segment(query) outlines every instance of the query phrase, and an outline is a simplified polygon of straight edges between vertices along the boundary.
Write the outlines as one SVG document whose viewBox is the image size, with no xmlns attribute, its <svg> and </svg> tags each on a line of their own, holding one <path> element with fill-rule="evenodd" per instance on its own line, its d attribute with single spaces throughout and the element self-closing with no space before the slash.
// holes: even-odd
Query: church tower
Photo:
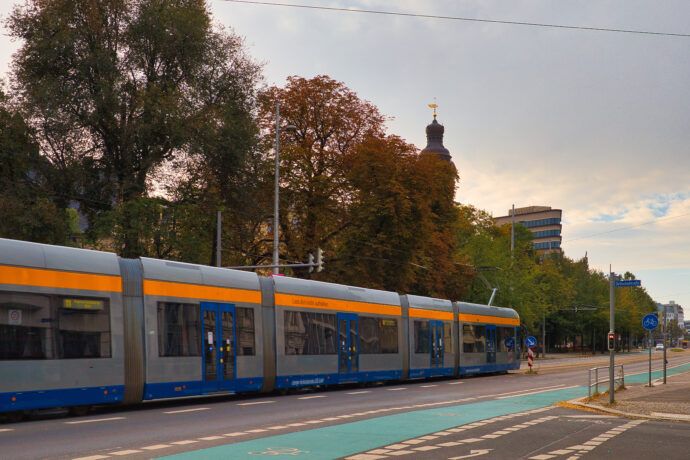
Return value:
<svg viewBox="0 0 690 460">
<path fill-rule="evenodd" d="M 422 155 L 436 155 L 441 159 L 451 162 L 451 157 L 449 151 L 443 146 L 444 127 L 442 124 L 438 123 L 436 109 L 438 107 L 435 103 L 428 106 L 434 109 L 434 118 L 431 124 L 426 127 L 427 145 L 421 152 Z"/>
</svg>

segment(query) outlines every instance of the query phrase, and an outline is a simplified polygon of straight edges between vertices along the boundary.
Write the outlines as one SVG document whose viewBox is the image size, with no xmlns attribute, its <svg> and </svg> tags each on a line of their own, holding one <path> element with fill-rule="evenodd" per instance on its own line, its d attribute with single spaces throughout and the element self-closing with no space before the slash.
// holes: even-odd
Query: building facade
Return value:
<svg viewBox="0 0 690 460">
<path fill-rule="evenodd" d="M 558 209 L 553 209 L 547 206 L 528 206 L 530 207 L 515 208 L 515 223 L 519 223 L 525 226 L 533 233 L 534 237 L 533 243 L 536 250 L 541 253 L 561 252 L 562 232 L 562 210 Z M 513 209 L 508 211 L 508 215 L 494 218 L 496 225 L 500 226 L 505 225 L 510 225 L 513 220 Z"/>
</svg>

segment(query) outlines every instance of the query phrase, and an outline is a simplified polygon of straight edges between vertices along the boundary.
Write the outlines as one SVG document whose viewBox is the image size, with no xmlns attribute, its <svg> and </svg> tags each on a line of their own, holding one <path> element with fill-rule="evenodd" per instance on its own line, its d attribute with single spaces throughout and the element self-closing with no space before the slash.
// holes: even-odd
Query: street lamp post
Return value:
<svg viewBox="0 0 690 460">
<path fill-rule="evenodd" d="M 279 147 L 280 125 L 280 102 L 276 101 L 276 128 L 275 151 L 275 172 L 274 195 L 274 218 L 273 241 L 273 274 L 279 274 L 279 176 Z M 285 130 L 289 132 L 297 129 L 293 126 L 287 126 Z"/>
</svg>

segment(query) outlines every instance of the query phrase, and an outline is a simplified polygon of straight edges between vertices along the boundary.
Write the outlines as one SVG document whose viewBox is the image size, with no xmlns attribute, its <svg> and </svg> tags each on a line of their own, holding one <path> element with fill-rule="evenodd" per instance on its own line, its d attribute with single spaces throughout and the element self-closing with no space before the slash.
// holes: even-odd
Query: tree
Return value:
<svg viewBox="0 0 690 460">
<path fill-rule="evenodd" d="M 342 83 L 325 76 L 319 76 L 309 79 L 294 76 L 288 78 L 285 88 L 271 87 L 260 96 L 260 124 L 264 138 L 264 150 L 268 151 L 275 142 L 275 104 L 279 100 L 282 126 L 292 125 L 296 127 L 294 135 L 281 128 L 280 167 L 281 186 L 280 199 L 281 212 L 280 217 L 281 255 L 289 260 L 304 260 L 307 253 L 321 247 L 327 251 L 327 258 L 334 254 L 336 238 L 352 223 L 348 218 L 348 211 L 353 199 L 353 191 L 348 179 L 346 166 L 348 159 L 365 139 L 383 136 L 384 118 L 375 106 L 362 100 Z M 270 236 L 267 232 L 264 239 L 268 242 Z M 269 253 L 267 244 L 265 252 Z"/>
<path fill-rule="evenodd" d="M 49 2 L 35 0 L 15 9 L 8 23 L 13 36 L 25 42 L 14 58 L 14 81 L 18 99 L 30 124 L 36 131 L 43 152 L 63 174 L 66 194 L 77 194 L 83 210 L 89 217 L 93 228 L 99 218 L 112 211 L 118 216 L 110 222 L 118 222 L 114 240 L 117 251 L 126 258 L 148 253 L 147 243 L 139 238 L 136 220 L 142 216 L 133 211 L 143 209 L 136 202 L 148 196 L 152 171 L 184 152 L 218 158 L 220 142 L 225 142 L 226 154 L 221 155 L 231 167 L 226 172 L 234 172 L 251 142 L 245 136 L 259 69 L 245 56 L 240 39 L 213 26 L 205 0 L 57 0 Z"/>
<path fill-rule="evenodd" d="M 56 244 L 67 244 L 72 229 L 70 216 L 66 209 L 58 207 L 53 199 L 53 192 L 51 185 L 54 172 L 49 163 L 39 155 L 38 145 L 34 142 L 32 131 L 26 124 L 20 114 L 13 110 L 0 88 L 0 213 L 3 217 L 0 221 L 0 237 Z"/>
</svg>

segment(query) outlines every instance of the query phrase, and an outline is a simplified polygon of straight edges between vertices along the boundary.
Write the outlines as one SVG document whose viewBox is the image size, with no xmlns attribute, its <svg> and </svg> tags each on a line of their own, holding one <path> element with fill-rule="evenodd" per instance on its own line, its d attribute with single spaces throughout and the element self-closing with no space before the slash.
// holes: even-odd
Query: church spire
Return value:
<svg viewBox="0 0 690 460">
<path fill-rule="evenodd" d="M 434 97 L 434 104 L 427 105 L 434 110 L 433 115 L 434 118 L 431 124 L 426 127 L 427 140 L 427 144 L 426 148 L 422 150 L 421 155 L 429 154 L 433 154 L 446 161 L 451 162 L 451 157 L 449 151 L 445 148 L 443 144 L 444 126 L 437 122 L 437 111 L 438 105 L 436 104 L 436 100 Z"/>
</svg>

